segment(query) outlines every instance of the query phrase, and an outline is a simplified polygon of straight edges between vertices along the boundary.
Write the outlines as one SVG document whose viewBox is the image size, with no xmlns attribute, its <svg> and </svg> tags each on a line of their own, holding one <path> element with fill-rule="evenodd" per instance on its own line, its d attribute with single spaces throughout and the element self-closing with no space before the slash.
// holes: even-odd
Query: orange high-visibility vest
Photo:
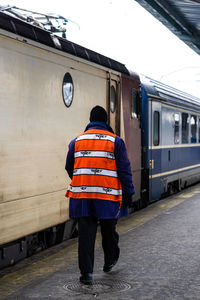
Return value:
<svg viewBox="0 0 200 300">
<path fill-rule="evenodd" d="M 118 201 L 122 204 L 122 188 L 121 183 L 118 177 L 114 153 L 115 145 L 115 139 L 116 135 L 104 130 L 98 129 L 90 129 L 78 136 L 75 142 L 75 146 L 74 159 L 75 157 L 73 176 L 72 181 L 66 193 L 66 197 L 76 198 L 81 199 L 81 198 L 92 199 L 99 199 L 113 201 Z"/>
</svg>

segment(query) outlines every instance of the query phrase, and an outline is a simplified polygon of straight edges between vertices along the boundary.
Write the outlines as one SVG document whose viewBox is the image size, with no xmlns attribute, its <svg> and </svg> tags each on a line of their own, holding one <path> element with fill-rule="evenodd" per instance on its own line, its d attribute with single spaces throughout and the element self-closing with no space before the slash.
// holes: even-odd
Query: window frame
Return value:
<svg viewBox="0 0 200 300">
<path fill-rule="evenodd" d="M 132 87 L 131 94 L 131 118 L 134 119 L 138 119 L 140 114 L 140 99 L 139 94 L 137 89 L 133 88 Z"/>
<path fill-rule="evenodd" d="M 190 143 L 197 143 L 197 115 L 191 114 L 190 116 Z M 193 125 L 196 125 L 195 126 L 195 136 L 194 138 L 193 136 Z M 194 118 L 195 122 L 196 123 L 192 124 L 191 121 L 192 123 L 192 118 Z M 193 137 L 194 139 L 193 141 Z"/>
<path fill-rule="evenodd" d="M 111 85 L 110 88 L 110 109 L 111 113 L 115 113 L 116 112 L 117 102 L 117 93 L 116 89 L 114 85 Z"/>
<path fill-rule="evenodd" d="M 69 108 L 72 104 L 74 97 L 74 85 L 72 77 L 70 73 L 68 72 L 66 72 L 63 78 L 62 87 L 62 91 L 63 101 L 66 107 Z M 68 91 L 67 90 L 67 86 L 66 86 L 67 84 L 71 84 L 70 89 L 72 86 L 72 90 L 69 92 L 72 94 L 67 96 L 68 98 L 70 97 L 71 99 L 66 99 L 66 94 Z"/>
<path fill-rule="evenodd" d="M 153 114 L 153 144 L 154 146 L 158 146 L 160 143 L 160 111 L 156 110 L 155 110 Z M 156 127 L 156 132 L 155 130 Z"/>
<path fill-rule="evenodd" d="M 179 144 L 180 142 L 180 115 L 177 111 L 175 114 L 174 112 L 174 144 Z M 178 116 L 178 120 L 176 120 L 176 116 Z M 178 123 L 178 124 L 176 123 L 177 121 Z M 178 128 L 178 131 L 176 129 Z M 176 133 L 178 132 L 178 135 Z"/>
<path fill-rule="evenodd" d="M 182 144 L 188 144 L 189 142 L 189 123 L 190 125 L 189 115 L 188 113 L 182 112 L 181 115 L 181 133 L 182 137 L 181 140 Z M 183 141 L 183 136 L 185 139 L 183 132 L 183 124 L 184 126 L 183 121 L 183 115 L 187 116 L 186 123 L 185 121 L 186 126 L 185 128 L 187 141 L 184 139 Z"/>
</svg>

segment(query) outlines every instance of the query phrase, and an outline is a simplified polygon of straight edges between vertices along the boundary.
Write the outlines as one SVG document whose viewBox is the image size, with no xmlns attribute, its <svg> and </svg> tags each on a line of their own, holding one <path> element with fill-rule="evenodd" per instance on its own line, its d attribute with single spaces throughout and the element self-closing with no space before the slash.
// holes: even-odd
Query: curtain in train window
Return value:
<svg viewBox="0 0 200 300">
<path fill-rule="evenodd" d="M 158 111 L 154 111 L 153 126 L 153 142 L 154 146 L 160 145 L 159 144 L 159 138 L 160 128 L 159 130 L 160 126 L 160 115 Z"/>
<path fill-rule="evenodd" d="M 197 141 L 196 134 L 197 136 L 197 117 L 195 115 L 191 115 L 190 121 L 191 129 L 191 143 L 196 143 Z"/>
<path fill-rule="evenodd" d="M 182 143 L 188 143 L 189 127 L 189 117 L 187 113 L 182 113 Z"/>
<path fill-rule="evenodd" d="M 177 144 L 179 143 L 179 122 L 180 118 L 179 114 L 175 113 L 174 116 L 174 143 Z"/>
</svg>

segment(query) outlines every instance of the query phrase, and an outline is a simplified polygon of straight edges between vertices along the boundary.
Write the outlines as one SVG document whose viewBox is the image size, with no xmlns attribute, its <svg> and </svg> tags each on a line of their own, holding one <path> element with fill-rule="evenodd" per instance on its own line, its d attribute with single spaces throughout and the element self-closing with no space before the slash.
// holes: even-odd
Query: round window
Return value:
<svg viewBox="0 0 200 300">
<path fill-rule="evenodd" d="M 115 87 L 113 86 L 111 86 L 110 93 L 110 109 L 112 113 L 114 113 L 116 109 L 116 101 L 117 103 L 116 98 L 116 94 Z"/>
<path fill-rule="evenodd" d="M 66 106 L 68 107 L 72 104 L 74 92 L 74 87 L 72 78 L 70 74 L 68 73 L 66 73 L 63 80 L 62 93 L 63 91 L 63 99 Z"/>
</svg>

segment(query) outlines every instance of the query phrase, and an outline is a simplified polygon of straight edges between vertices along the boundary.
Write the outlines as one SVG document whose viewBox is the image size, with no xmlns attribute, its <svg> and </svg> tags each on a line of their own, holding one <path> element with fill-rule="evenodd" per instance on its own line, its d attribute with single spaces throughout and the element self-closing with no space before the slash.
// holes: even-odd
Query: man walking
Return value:
<svg viewBox="0 0 200 300">
<path fill-rule="evenodd" d="M 134 193 L 134 187 L 132 181 L 131 169 L 127 154 L 125 145 L 122 139 L 114 134 L 112 129 L 107 123 L 107 114 L 104 108 L 100 106 L 95 106 L 90 113 L 90 122 L 83 133 L 69 143 L 69 149 L 66 160 L 66 169 L 72 181 L 66 193 L 66 197 L 70 197 L 70 203 L 69 210 L 70 218 L 74 218 L 78 220 L 79 246 L 78 244 L 79 267 L 81 273 L 80 282 L 84 284 L 92 284 L 92 277 L 94 262 L 94 249 L 98 222 L 100 223 L 102 238 L 102 245 L 104 253 L 104 261 L 103 272 L 109 272 L 118 261 L 120 250 L 118 245 L 119 237 L 116 228 L 118 217 L 129 213 L 127 208 L 131 201 L 132 196 Z"/>
</svg>

